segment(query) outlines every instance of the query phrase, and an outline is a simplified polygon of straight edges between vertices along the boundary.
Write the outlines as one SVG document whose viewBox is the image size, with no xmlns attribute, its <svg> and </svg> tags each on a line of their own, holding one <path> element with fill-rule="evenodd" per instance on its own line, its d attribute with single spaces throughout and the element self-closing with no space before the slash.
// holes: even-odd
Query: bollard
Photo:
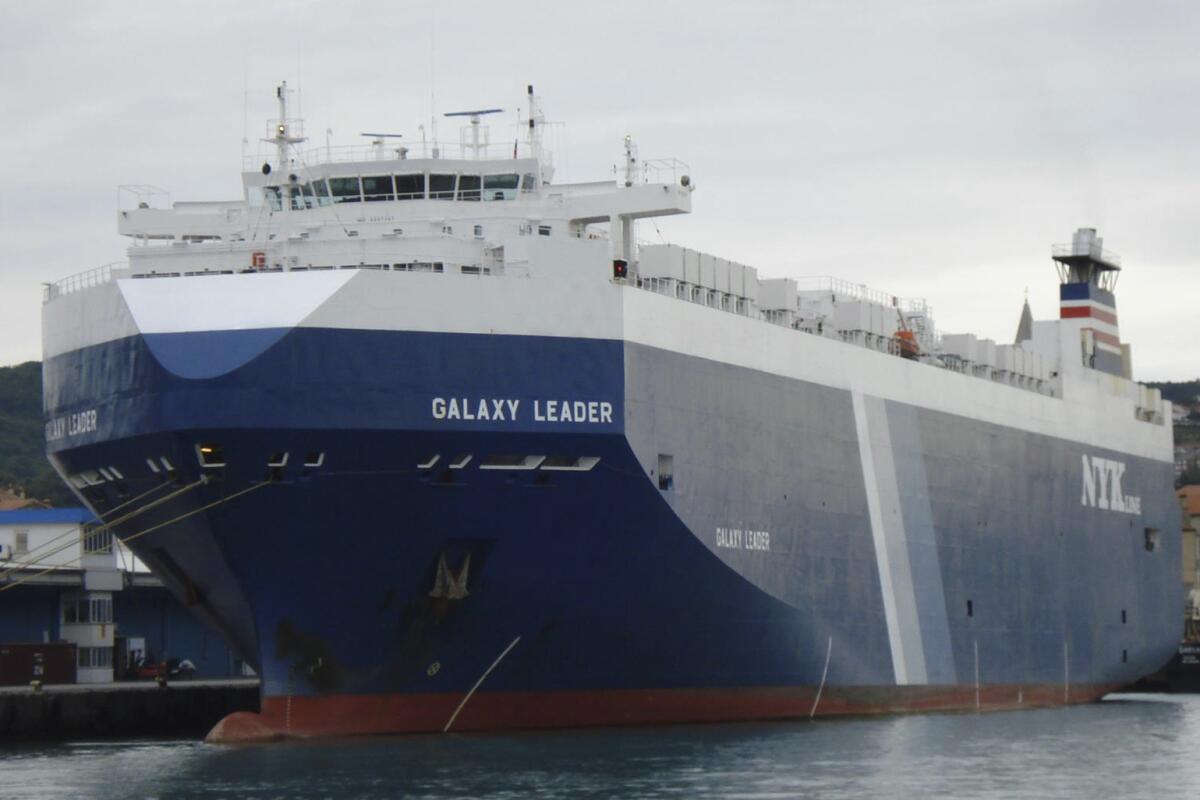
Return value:
<svg viewBox="0 0 1200 800">
<path fill-rule="evenodd" d="M 42 681 L 38 679 L 33 679 L 35 680 L 30 681 L 30 687 L 34 693 L 41 693 L 43 685 Z"/>
</svg>

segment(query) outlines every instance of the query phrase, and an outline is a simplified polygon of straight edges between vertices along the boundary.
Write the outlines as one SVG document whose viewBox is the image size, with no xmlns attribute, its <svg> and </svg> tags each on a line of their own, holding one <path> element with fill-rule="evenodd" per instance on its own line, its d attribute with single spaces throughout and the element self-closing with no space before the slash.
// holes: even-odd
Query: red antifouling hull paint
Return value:
<svg viewBox="0 0 1200 800">
<path fill-rule="evenodd" d="M 816 688 L 670 689 L 476 693 L 454 716 L 464 698 L 462 693 L 264 697 L 262 713 L 237 712 L 224 719 L 209 733 L 206 741 L 220 743 L 266 741 L 290 736 L 297 737 L 443 732 L 453 717 L 449 731 L 486 731 L 734 721 L 772 720 L 927 711 L 1000 710 L 1090 702 L 1119 687 L 1114 685 L 1070 687 L 1069 694 L 1063 685 L 979 687 L 873 687 L 825 688 L 816 704 Z"/>
</svg>

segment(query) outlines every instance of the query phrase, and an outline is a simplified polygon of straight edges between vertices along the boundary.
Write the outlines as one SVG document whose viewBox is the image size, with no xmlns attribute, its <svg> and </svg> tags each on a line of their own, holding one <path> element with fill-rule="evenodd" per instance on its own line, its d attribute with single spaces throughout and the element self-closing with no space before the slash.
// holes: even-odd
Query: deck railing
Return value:
<svg viewBox="0 0 1200 800">
<path fill-rule="evenodd" d="M 125 266 L 124 262 L 112 262 L 62 279 L 58 281 L 43 284 L 43 304 L 57 297 L 110 282 L 112 278 L 112 272 L 114 268 L 118 269 Z"/>
</svg>

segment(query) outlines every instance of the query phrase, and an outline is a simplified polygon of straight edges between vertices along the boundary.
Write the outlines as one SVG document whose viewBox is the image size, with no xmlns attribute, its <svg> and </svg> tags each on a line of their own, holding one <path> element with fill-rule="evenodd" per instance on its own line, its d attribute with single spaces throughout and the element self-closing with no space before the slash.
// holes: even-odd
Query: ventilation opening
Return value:
<svg viewBox="0 0 1200 800">
<path fill-rule="evenodd" d="M 539 468 L 548 471 L 591 471 L 600 461 L 600 457 L 590 456 L 575 457 L 547 456 Z"/>
<path fill-rule="evenodd" d="M 221 468 L 225 466 L 225 459 L 222 445 L 212 444 L 198 444 L 196 447 L 198 460 L 202 468 L 209 469 Z"/>
<path fill-rule="evenodd" d="M 268 460 L 268 481 L 278 481 L 283 479 L 285 470 L 289 456 L 289 452 L 276 452 L 271 455 Z"/>
<path fill-rule="evenodd" d="M 1121 609 L 1121 620 L 1122 624 L 1126 624 L 1127 620 L 1127 614 L 1125 609 Z"/>
<path fill-rule="evenodd" d="M 547 458 L 542 455 L 492 455 L 485 458 L 480 465 L 480 470 L 534 470 Z"/>
<path fill-rule="evenodd" d="M 968 599 L 966 605 L 966 612 L 968 617 L 973 617 L 973 600 Z"/>
<path fill-rule="evenodd" d="M 659 489 L 664 491 L 673 489 L 673 455 L 667 454 L 659 454 L 657 472 Z"/>
<path fill-rule="evenodd" d="M 122 472 L 114 466 L 109 466 L 108 471 L 112 477 L 113 484 L 115 487 L 119 498 L 124 499 L 130 495 L 130 488 L 125 480 Z"/>
<path fill-rule="evenodd" d="M 1159 529 L 1150 528 L 1146 528 L 1144 534 L 1144 547 L 1147 552 L 1154 552 L 1159 549 L 1161 541 L 1161 535 Z"/>
<path fill-rule="evenodd" d="M 1128 658 L 1127 655 L 1127 650 L 1123 648 L 1122 653 L 1122 663 L 1127 663 Z"/>
<path fill-rule="evenodd" d="M 159 462 L 162 466 L 168 479 L 177 484 L 181 483 L 180 475 L 168 459 L 164 456 L 159 458 Z"/>
</svg>

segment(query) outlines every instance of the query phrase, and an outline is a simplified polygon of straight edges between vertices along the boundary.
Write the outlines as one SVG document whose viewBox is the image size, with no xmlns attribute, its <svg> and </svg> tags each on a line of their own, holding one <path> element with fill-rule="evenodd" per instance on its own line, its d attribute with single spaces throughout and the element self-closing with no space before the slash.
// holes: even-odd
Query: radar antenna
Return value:
<svg viewBox="0 0 1200 800">
<path fill-rule="evenodd" d="M 471 133 L 471 144 L 464 143 L 464 147 L 470 147 L 476 160 L 480 159 L 480 150 L 487 146 L 486 139 L 481 145 L 480 138 L 480 117 L 487 115 L 502 113 L 505 109 L 497 108 L 484 109 L 450 112 L 444 114 L 445 117 L 469 117 Z"/>
<path fill-rule="evenodd" d="M 375 156 L 377 160 L 384 160 L 385 156 L 384 149 L 385 139 L 398 139 L 403 138 L 403 134 L 389 133 L 378 133 L 362 132 L 359 136 L 371 138 L 371 145 L 375 147 Z M 398 157 L 402 159 L 407 157 L 408 149 L 404 147 L 398 147 L 395 151 Z"/>
</svg>

